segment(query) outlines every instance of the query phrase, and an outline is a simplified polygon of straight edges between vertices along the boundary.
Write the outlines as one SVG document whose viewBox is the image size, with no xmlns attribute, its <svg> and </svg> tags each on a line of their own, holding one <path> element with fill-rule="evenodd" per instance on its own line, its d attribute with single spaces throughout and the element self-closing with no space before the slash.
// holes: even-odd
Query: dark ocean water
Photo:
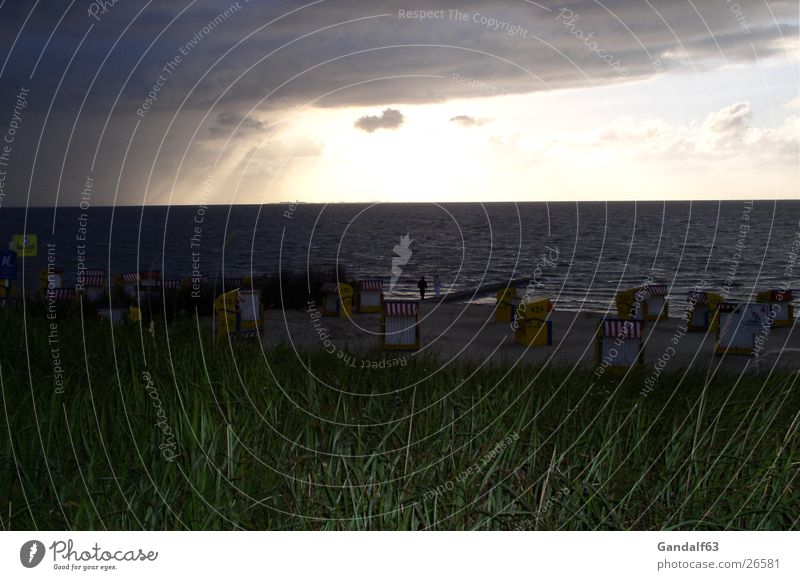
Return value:
<svg viewBox="0 0 800 580">
<path fill-rule="evenodd" d="M 800 267 L 787 274 L 787 263 L 800 229 L 800 201 L 720 202 L 622 202 L 455 204 L 369 204 L 229 206 L 212 206 L 206 209 L 191 206 L 92 208 L 85 211 L 77 208 L 3 208 L 0 212 L 0 237 L 24 232 L 39 234 L 39 257 L 24 259 L 26 284 L 33 284 L 47 260 L 47 243 L 54 244 L 57 265 L 64 269 L 67 281 L 75 281 L 80 245 L 85 244 L 85 265 L 116 272 L 160 269 L 164 278 L 182 278 L 191 274 L 196 264 L 203 275 L 235 277 L 251 274 L 274 274 L 282 266 L 293 270 L 342 264 L 351 276 L 380 278 L 390 285 L 394 249 L 408 233 L 411 254 L 390 296 L 414 295 L 417 278 L 423 274 L 430 280 L 437 272 L 446 291 L 461 291 L 515 279 L 533 280 L 538 292 L 556 298 L 561 309 L 603 310 L 611 304 L 615 289 L 643 284 L 647 279 L 670 285 L 673 295 L 681 295 L 699 283 L 734 298 L 747 298 L 756 291 L 785 284 L 798 289 Z M 85 225 L 86 241 L 80 240 L 81 223 Z M 491 300 L 484 295 L 475 295 L 474 300 Z"/>
</svg>

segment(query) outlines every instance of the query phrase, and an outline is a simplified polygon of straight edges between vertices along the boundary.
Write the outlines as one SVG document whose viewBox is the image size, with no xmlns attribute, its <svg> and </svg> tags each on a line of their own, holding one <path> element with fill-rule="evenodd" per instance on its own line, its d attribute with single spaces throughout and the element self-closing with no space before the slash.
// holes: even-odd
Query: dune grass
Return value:
<svg viewBox="0 0 800 580">
<path fill-rule="evenodd" d="M 647 397 L 640 394 L 646 370 L 592 384 L 592 369 L 510 367 L 461 363 L 444 367 L 435 360 L 405 355 L 405 364 L 386 369 L 355 368 L 324 352 L 296 352 L 284 346 L 262 350 L 261 344 L 217 342 L 190 317 L 180 317 L 167 332 L 157 324 L 153 334 L 136 324 L 112 329 L 104 322 L 71 318 L 58 321 L 58 343 L 48 342 L 48 320 L 2 313 L 0 447 L 0 521 L 3 529 L 310 529 L 343 530 L 474 529 L 487 530 L 696 529 L 797 529 L 800 504 L 798 417 L 800 402 L 796 373 L 731 375 L 668 370 Z M 63 369 L 63 393 L 54 387 L 54 346 Z M 380 360 L 385 354 L 375 351 L 356 358 Z"/>
</svg>

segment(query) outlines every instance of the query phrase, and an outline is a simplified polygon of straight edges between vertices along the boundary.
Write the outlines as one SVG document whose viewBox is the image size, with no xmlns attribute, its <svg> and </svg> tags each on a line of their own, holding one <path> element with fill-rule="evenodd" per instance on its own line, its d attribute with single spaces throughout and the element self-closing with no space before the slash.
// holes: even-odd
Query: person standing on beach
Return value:
<svg viewBox="0 0 800 580">
<path fill-rule="evenodd" d="M 436 298 L 439 298 L 441 293 L 441 282 L 440 278 L 438 274 L 435 274 L 433 280 L 434 290 Z"/>
<path fill-rule="evenodd" d="M 417 285 L 419 290 L 420 295 L 420 299 L 423 300 L 425 299 L 425 294 L 427 287 L 427 283 L 425 279 L 424 274 L 419 281 Z"/>
</svg>

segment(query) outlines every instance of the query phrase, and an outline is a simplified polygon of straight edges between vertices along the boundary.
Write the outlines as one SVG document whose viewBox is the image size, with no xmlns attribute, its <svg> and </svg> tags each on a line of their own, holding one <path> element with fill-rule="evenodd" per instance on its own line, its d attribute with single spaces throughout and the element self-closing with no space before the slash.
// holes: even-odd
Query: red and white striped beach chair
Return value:
<svg viewBox="0 0 800 580">
<path fill-rule="evenodd" d="M 381 345 L 384 350 L 419 350 L 420 344 L 419 306 L 418 301 L 384 301 L 381 319 Z"/>
<path fill-rule="evenodd" d="M 377 313 L 381 312 L 384 298 L 383 291 L 383 282 L 380 280 L 362 280 L 356 283 L 356 299 L 357 311 L 361 313 Z"/>
<path fill-rule="evenodd" d="M 640 320 L 606 319 L 599 324 L 596 337 L 595 364 L 620 369 L 629 368 L 637 364 L 643 363 L 644 357 L 643 338 L 644 322 Z"/>
</svg>

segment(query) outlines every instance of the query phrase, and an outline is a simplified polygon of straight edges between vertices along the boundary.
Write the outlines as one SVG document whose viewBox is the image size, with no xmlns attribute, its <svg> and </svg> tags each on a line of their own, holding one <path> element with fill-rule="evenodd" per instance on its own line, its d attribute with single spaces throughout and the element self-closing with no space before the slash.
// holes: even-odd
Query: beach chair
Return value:
<svg viewBox="0 0 800 580">
<path fill-rule="evenodd" d="M 515 336 L 516 342 L 526 346 L 552 346 L 552 320 L 548 320 L 549 314 L 552 310 L 552 303 L 550 299 L 545 297 L 534 297 L 522 301 L 517 307 L 514 314 Z"/>
<path fill-rule="evenodd" d="M 643 332 L 644 322 L 640 320 L 606 319 L 600 322 L 596 335 L 595 364 L 602 364 L 612 369 L 625 369 L 643 363 L 644 359 Z"/>
<path fill-rule="evenodd" d="M 693 291 L 688 293 L 687 300 L 690 313 L 687 330 L 694 331 L 706 331 L 715 328 L 718 318 L 717 311 L 718 307 L 724 300 L 722 296 L 715 293 L 700 291 Z"/>
<path fill-rule="evenodd" d="M 643 320 L 647 321 L 668 319 L 668 305 L 666 298 L 668 291 L 668 286 L 659 284 L 633 288 L 616 292 L 615 301 L 619 319 Z"/>
<path fill-rule="evenodd" d="M 98 303 L 104 300 L 106 296 L 106 270 L 93 268 L 82 271 L 83 281 L 82 288 L 80 292 L 85 298 L 88 303 Z"/>
<path fill-rule="evenodd" d="M 771 290 L 759 292 L 756 297 L 757 303 L 761 303 L 768 304 L 770 312 L 772 316 L 772 327 L 791 327 L 794 321 L 793 298 L 793 294 L 790 288 L 785 290 Z"/>
<path fill-rule="evenodd" d="M 124 302 L 137 309 L 138 313 L 128 317 L 132 320 L 139 316 L 144 323 L 148 323 L 157 317 L 165 316 L 167 321 L 171 321 L 174 317 L 177 299 L 177 293 L 181 284 L 180 280 L 174 279 L 162 279 L 161 271 L 144 271 L 118 274 L 115 278 L 115 285 L 118 289 Z"/>
<path fill-rule="evenodd" d="M 64 284 L 63 277 L 63 269 L 59 268 L 49 268 L 45 267 L 40 271 L 39 280 L 40 291 L 42 295 L 49 289 L 54 289 L 63 288 Z"/>
<path fill-rule="evenodd" d="M 139 272 L 118 273 L 115 277 L 115 284 L 122 296 L 130 300 L 137 300 L 139 277 Z"/>
<path fill-rule="evenodd" d="M 507 287 L 500 290 L 496 293 L 495 322 L 502 323 L 512 323 L 516 309 L 520 302 L 525 296 L 525 288 L 519 287 Z"/>
<path fill-rule="evenodd" d="M 322 285 L 321 290 L 321 298 L 322 302 L 320 310 L 322 316 L 339 317 L 350 317 L 352 312 L 353 287 L 347 284 L 343 283 L 328 282 Z"/>
<path fill-rule="evenodd" d="M 763 303 L 743 303 L 721 302 L 718 307 L 718 321 L 715 348 L 715 354 L 730 354 L 751 356 L 754 352 L 758 335 L 769 332 L 769 327 L 767 323 L 768 311 L 768 305 Z"/>
<path fill-rule="evenodd" d="M 46 314 L 49 318 L 57 314 L 60 315 L 67 314 L 72 308 L 75 302 L 77 295 L 74 288 L 48 288 L 43 291 L 43 301 Z"/>
<path fill-rule="evenodd" d="M 53 289 L 49 289 L 45 291 L 45 294 L 48 299 L 52 299 L 60 303 L 65 303 L 74 301 L 76 294 L 74 288 L 55 288 Z"/>
<path fill-rule="evenodd" d="M 359 313 L 378 313 L 382 312 L 384 298 L 383 289 L 383 282 L 380 280 L 362 280 L 357 282 L 356 287 L 356 308 Z"/>
<path fill-rule="evenodd" d="M 42 300 L 48 313 L 53 312 L 63 313 L 73 303 L 76 297 L 76 293 L 74 288 L 68 288 L 64 287 L 63 270 L 59 268 L 45 268 L 40 271 L 40 290 Z"/>
<path fill-rule="evenodd" d="M 381 347 L 385 350 L 418 350 L 420 346 L 419 301 L 407 301 L 394 300 L 384 301 L 381 319 Z"/>
<path fill-rule="evenodd" d="M 244 291 L 237 288 L 218 296 L 215 302 L 215 307 L 217 330 L 217 336 L 230 336 L 235 339 L 258 339 L 264 327 L 264 308 L 261 302 L 259 291 Z"/>
</svg>

